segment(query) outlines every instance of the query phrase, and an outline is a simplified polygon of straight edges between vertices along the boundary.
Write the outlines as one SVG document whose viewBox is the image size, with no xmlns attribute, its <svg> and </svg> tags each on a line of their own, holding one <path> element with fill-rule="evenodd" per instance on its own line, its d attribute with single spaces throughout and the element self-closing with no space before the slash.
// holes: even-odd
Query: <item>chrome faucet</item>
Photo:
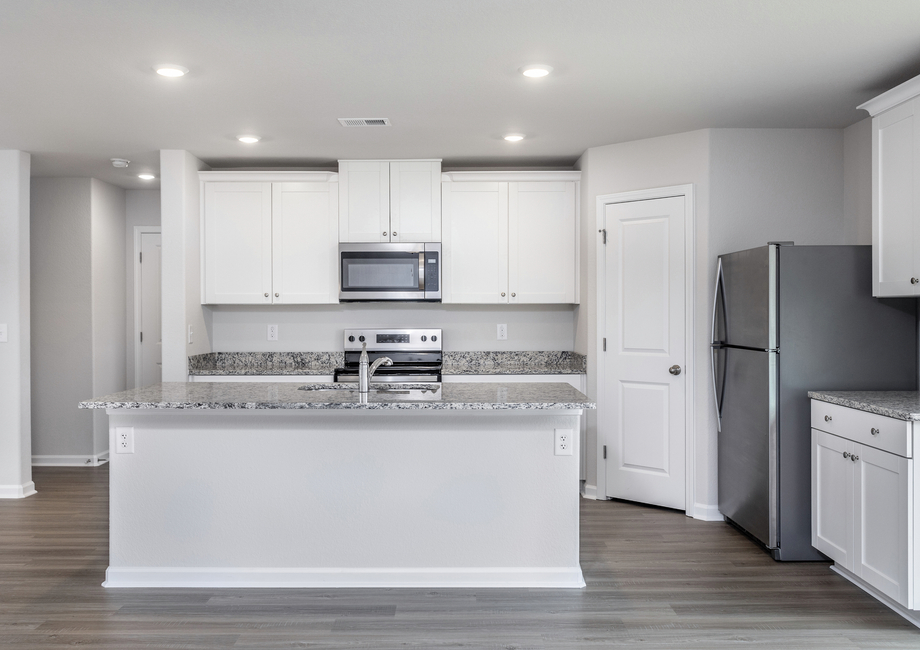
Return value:
<svg viewBox="0 0 920 650">
<path fill-rule="evenodd" d="M 394 362 L 388 357 L 379 357 L 371 365 L 366 351 L 366 340 L 362 344 L 362 351 L 359 360 L 359 385 L 358 392 L 367 394 L 369 390 L 369 384 L 374 374 L 380 365 L 390 366 Z"/>
</svg>

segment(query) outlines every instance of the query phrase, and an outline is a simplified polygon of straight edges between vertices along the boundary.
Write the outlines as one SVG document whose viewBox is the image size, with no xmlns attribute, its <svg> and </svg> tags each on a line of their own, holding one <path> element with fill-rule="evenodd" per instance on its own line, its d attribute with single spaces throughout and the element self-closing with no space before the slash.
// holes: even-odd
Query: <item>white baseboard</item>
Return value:
<svg viewBox="0 0 920 650">
<path fill-rule="evenodd" d="M 582 496 L 583 498 L 597 500 L 597 489 L 596 485 L 592 485 L 584 483 L 583 487 Z"/>
<path fill-rule="evenodd" d="M 916 626 L 920 628 L 920 611 L 910 610 L 876 589 L 851 572 L 841 567 L 835 563 L 830 566 L 830 570 L 840 575 L 858 587 L 871 595 L 907 620 Z"/>
<path fill-rule="evenodd" d="M 78 467 L 88 466 L 95 467 L 103 464 L 109 461 L 109 452 L 105 451 L 100 454 L 91 456 L 83 455 L 32 455 L 32 466 L 69 466 Z"/>
<path fill-rule="evenodd" d="M 718 509 L 718 505 L 710 505 L 695 503 L 692 512 L 687 514 L 696 519 L 707 521 L 724 521 L 724 517 Z"/>
<path fill-rule="evenodd" d="M 0 485 L 0 499 L 16 499 L 28 497 L 37 493 L 34 483 L 31 481 L 22 485 Z"/>
<path fill-rule="evenodd" d="M 257 568 L 189 567 L 108 567 L 103 587 L 110 588 L 331 588 L 339 587 L 360 588 L 509 588 L 584 588 L 585 582 L 580 568 L 511 567 L 507 568 Z"/>
</svg>

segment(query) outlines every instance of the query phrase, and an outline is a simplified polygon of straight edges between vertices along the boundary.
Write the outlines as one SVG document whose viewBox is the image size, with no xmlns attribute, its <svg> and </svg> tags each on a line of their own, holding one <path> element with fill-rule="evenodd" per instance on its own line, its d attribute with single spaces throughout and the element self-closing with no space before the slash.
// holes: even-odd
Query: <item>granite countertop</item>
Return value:
<svg viewBox="0 0 920 650">
<path fill-rule="evenodd" d="M 79 408 L 96 409 L 171 409 L 215 410 L 252 409 L 377 409 L 400 410 L 555 410 L 592 409 L 597 407 L 583 394 L 566 383 L 529 383 L 395 384 L 370 393 L 365 401 L 358 396 L 356 384 L 306 384 L 307 390 L 295 383 L 269 382 L 206 383 L 176 382 L 158 384 L 81 402 Z"/>
<path fill-rule="evenodd" d="M 916 391 L 808 391 L 808 397 L 813 399 L 889 417 L 909 421 L 920 421 L 920 392 Z"/>
<path fill-rule="evenodd" d="M 196 376 L 242 376 L 333 375 L 335 368 L 344 366 L 344 352 L 219 352 L 202 354 L 189 357 L 189 374 Z M 586 356 L 568 351 L 526 351 L 504 352 L 482 351 L 466 352 L 444 351 L 442 375 L 531 375 L 586 374 Z"/>
</svg>

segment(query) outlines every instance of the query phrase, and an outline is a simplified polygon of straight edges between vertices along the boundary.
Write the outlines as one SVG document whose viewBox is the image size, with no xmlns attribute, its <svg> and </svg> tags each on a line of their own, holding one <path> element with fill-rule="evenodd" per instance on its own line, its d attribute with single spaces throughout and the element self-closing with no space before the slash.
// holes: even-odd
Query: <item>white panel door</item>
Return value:
<svg viewBox="0 0 920 650">
<path fill-rule="evenodd" d="M 508 303 L 508 182 L 445 182 L 442 189 L 443 205 L 443 279 L 442 299 L 443 303 L 464 303 L 485 304 Z"/>
<path fill-rule="evenodd" d="M 272 184 L 273 238 L 273 302 L 287 304 L 338 303 L 338 277 L 337 268 L 338 246 L 338 189 L 336 183 L 312 182 L 288 182 Z"/>
<path fill-rule="evenodd" d="M 908 606 L 908 548 L 910 521 L 909 504 L 911 497 L 907 458 L 854 443 L 856 518 L 854 573 L 883 593 L 903 605 Z"/>
<path fill-rule="evenodd" d="M 254 304 L 271 303 L 272 275 L 271 183 L 249 182 L 205 182 L 204 235 L 205 304 Z"/>
<path fill-rule="evenodd" d="M 140 275 L 140 295 L 135 297 L 139 305 L 140 353 L 137 357 L 139 361 L 135 379 L 136 387 L 147 386 L 162 382 L 161 290 L 161 233 L 142 233 L 140 237 L 141 242 Z"/>
<path fill-rule="evenodd" d="M 913 100 L 889 110 L 874 118 L 876 143 L 874 184 L 875 216 L 876 296 L 904 296 L 920 294 L 920 283 L 912 283 L 911 279 L 920 276 L 915 259 L 920 247 L 920 227 L 914 226 L 920 218 L 920 153 L 916 150 L 920 144 L 916 111 L 919 100 Z"/>
<path fill-rule="evenodd" d="M 816 429 L 812 429 L 812 516 L 812 546 L 846 568 L 853 569 L 854 530 L 854 507 L 853 482 L 854 464 L 849 458 L 853 444 L 844 439 Z"/>
<path fill-rule="evenodd" d="M 607 496 L 685 510 L 685 377 L 685 215 L 684 196 L 607 205 L 605 215 L 608 243 L 606 247 L 606 330 L 607 350 L 603 359 L 608 403 L 613 405 L 613 416 L 608 418 L 606 474 Z"/>
<path fill-rule="evenodd" d="M 576 247 L 575 182 L 510 182 L 509 187 L 509 286 L 511 303 L 576 303 Z"/>
<path fill-rule="evenodd" d="M 373 242 L 390 241 L 389 188 L 389 161 L 340 161 L 339 166 L 339 241 L 344 242 Z"/>
<path fill-rule="evenodd" d="M 401 161 L 390 163 L 390 240 L 396 242 L 441 242 L 441 169 L 440 162 L 426 161 Z"/>
</svg>

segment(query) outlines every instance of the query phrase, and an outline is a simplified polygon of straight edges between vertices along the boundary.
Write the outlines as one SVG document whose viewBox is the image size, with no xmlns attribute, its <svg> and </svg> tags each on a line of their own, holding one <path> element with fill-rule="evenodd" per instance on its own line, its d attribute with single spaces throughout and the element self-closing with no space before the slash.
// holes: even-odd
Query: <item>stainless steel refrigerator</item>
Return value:
<svg viewBox="0 0 920 650">
<path fill-rule="evenodd" d="M 810 481 L 810 411 L 808 390 L 915 390 L 917 386 L 917 301 L 913 299 L 876 299 L 871 296 L 871 246 L 798 246 L 780 243 L 720 256 L 713 313 L 712 371 L 719 425 L 718 442 L 718 484 L 720 513 L 767 547 L 776 560 L 816 560 L 824 557 L 811 546 Z"/>
</svg>

